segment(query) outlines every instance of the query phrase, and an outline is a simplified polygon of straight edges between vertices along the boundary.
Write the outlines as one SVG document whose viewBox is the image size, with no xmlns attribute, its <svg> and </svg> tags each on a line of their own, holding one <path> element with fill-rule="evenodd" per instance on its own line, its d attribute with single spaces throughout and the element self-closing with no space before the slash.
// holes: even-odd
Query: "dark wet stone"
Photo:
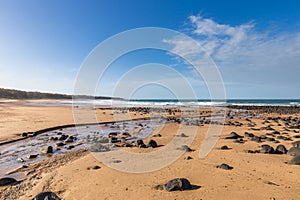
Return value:
<svg viewBox="0 0 300 200">
<path fill-rule="evenodd" d="M 243 137 L 239 135 L 235 132 L 231 132 L 227 137 L 224 138 L 227 139 L 236 139 L 243 138 Z"/>
<path fill-rule="evenodd" d="M 292 159 L 288 162 L 288 164 L 299 165 L 300 165 L 300 154 L 297 155 Z"/>
<path fill-rule="evenodd" d="M 28 155 L 27 157 L 28 159 L 32 159 L 37 158 L 38 154 L 31 154 L 33 155 Z"/>
<path fill-rule="evenodd" d="M 180 149 L 187 152 L 191 152 L 193 150 L 191 149 L 186 145 L 182 145 Z"/>
<path fill-rule="evenodd" d="M 65 143 L 61 142 L 57 143 L 56 142 L 56 147 L 61 147 L 65 145 Z"/>
<path fill-rule="evenodd" d="M 233 168 L 233 167 L 228 165 L 228 164 L 223 163 L 223 164 L 217 166 L 217 168 L 218 168 L 226 170 L 232 170 Z"/>
<path fill-rule="evenodd" d="M 109 140 L 110 143 L 115 143 L 119 142 L 118 138 L 114 137 L 110 137 Z"/>
<path fill-rule="evenodd" d="M 137 147 L 141 148 L 146 148 L 148 147 L 144 144 L 142 144 Z"/>
<path fill-rule="evenodd" d="M 53 147 L 51 146 L 47 146 L 49 147 L 45 147 L 40 149 L 41 153 L 47 154 L 52 153 L 53 153 Z"/>
<path fill-rule="evenodd" d="M 293 147 L 289 149 L 287 153 L 287 154 L 291 156 L 300 155 L 300 148 L 294 147 Z"/>
<path fill-rule="evenodd" d="M 74 137 L 73 136 L 69 136 L 65 141 L 66 143 L 70 143 L 74 142 Z"/>
<path fill-rule="evenodd" d="M 150 140 L 147 145 L 147 147 L 157 148 L 156 147 L 158 146 L 156 142 L 157 141 L 151 140 Z"/>
<path fill-rule="evenodd" d="M 188 160 L 194 159 L 190 156 L 188 156 L 183 159 Z"/>
<path fill-rule="evenodd" d="M 70 145 L 65 148 L 68 150 L 70 150 L 76 147 L 74 145 Z"/>
<path fill-rule="evenodd" d="M 278 154 L 286 154 L 287 152 L 287 150 L 285 146 L 283 145 L 278 145 L 275 150 L 275 153 Z"/>
<path fill-rule="evenodd" d="M 275 152 L 274 148 L 269 145 L 263 145 L 260 147 L 262 147 L 260 151 L 260 153 L 269 154 L 274 154 Z"/>
<path fill-rule="evenodd" d="M 58 139 L 62 141 L 66 140 L 68 137 L 67 135 L 63 134 L 58 138 Z"/>
<path fill-rule="evenodd" d="M 43 192 L 41 193 L 40 193 L 33 198 L 32 200 L 61 200 L 55 193 L 51 192 Z"/>
<path fill-rule="evenodd" d="M 121 163 L 123 161 L 119 160 L 114 160 L 111 162 L 116 163 Z"/>
<path fill-rule="evenodd" d="M 0 178 L 0 186 L 4 186 L 13 185 L 19 182 L 16 180 L 17 179 L 6 177 L 2 178 Z"/>
<path fill-rule="evenodd" d="M 295 147 L 300 148 L 300 141 L 294 141 L 296 142 L 292 142 L 293 147 Z"/>
<path fill-rule="evenodd" d="M 219 148 L 222 150 L 228 150 L 230 148 L 226 145 L 222 146 Z"/>
<path fill-rule="evenodd" d="M 180 191 L 192 189 L 192 186 L 188 180 L 184 178 L 178 178 L 171 180 L 164 185 L 163 188 L 165 190 L 171 192 L 169 191 L 173 191 L 180 190 Z"/>
</svg>

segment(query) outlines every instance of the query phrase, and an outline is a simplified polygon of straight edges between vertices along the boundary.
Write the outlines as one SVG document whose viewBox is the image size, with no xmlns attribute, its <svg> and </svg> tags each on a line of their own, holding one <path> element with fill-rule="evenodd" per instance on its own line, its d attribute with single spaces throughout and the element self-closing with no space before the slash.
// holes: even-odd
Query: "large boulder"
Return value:
<svg viewBox="0 0 300 200">
<path fill-rule="evenodd" d="M 276 148 L 275 152 L 277 153 L 275 154 L 286 154 L 287 152 L 287 150 L 285 146 L 283 145 L 278 145 Z"/>
<path fill-rule="evenodd" d="M 300 155 L 300 148 L 295 147 L 291 147 L 287 152 L 288 155 L 293 156 Z"/>
<path fill-rule="evenodd" d="M 147 147 L 157 148 L 156 147 L 158 146 L 156 141 L 154 140 L 150 140 L 147 145 Z"/>
<path fill-rule="evenodd" d="M 300 165 L 300 155 L 299 154 L 297 155 L 292 159 L 287 163 L 289 164 L 296 165 Z"/>
</svg>

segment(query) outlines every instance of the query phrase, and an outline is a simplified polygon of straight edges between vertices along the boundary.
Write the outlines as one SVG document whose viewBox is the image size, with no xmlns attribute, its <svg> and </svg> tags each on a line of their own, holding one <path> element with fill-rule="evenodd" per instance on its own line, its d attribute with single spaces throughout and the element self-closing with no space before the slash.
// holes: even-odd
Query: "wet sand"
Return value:
<svg viewBox="0 0 300 200">
<path fill-rule="evenodd" d="M 51 191 L 55 193 L 62 199 L 141 199 L 283 199 L 300 199 L 300 188 L 299 184 L 300 166 L 287 164 L 293 157 L 286 154 L 249 153 L 249 149 L 254 152 L 261 149 L 263 145 L 267 144 L 274 148 L 281 144 L 288 149 L 292 147 L 292 142 L 298 141 L 299 129 L 293 125 L 298 123 L 299 114 L 288 114 L 282 113 L 260 113 L 259 118 L 254 114 L 253 117 L 227 117 L 220 138 L 211 152 L 204 158 L 199 158 L 199 150 L 210 125 L 205 123 L 195 124 L 180 123 L 172 121 L 161 128 L 155 128 L 153 134 L 144 140 L 144 144 L 153 139 L 161 146 L 153 148 L 123 147 L 127 152 L 145 153 L 158 151 L 168 145 L 172 139 L 177 137 L 181 132 L 189 136 L 196 128 L 197 134 L 189 147 L 194 151 L 184 152 L 182 156 L 174 162 L 154 172 L 135 174 L 118 171 L 100 162 L 88 151 L 84 149 L 72 151 L 58 155 L 32 165 L 19 171 L 27 175 L 27 179 L 16 185 L 12 186 L 0 187 L 1 193 L 1 199 L 31 199 L 40 192 Z M 39 130 L 45 128 L 72 123 L 72 113 L 70 107 L 43 107 L 16 105 L 1 105 L 1 131 L 6 132 L 1 137 L 3 141 L 18 137 L 17 133 Z M 190 190 L 169 192 L 164 190 L 158 189 L 157 185 L 162 185 L 173 178 L 185 178 L 198 187 Z M 102 120 L 113 120 L 110 110 L 96 109 Z M 245 136 L 245 132 L 252 133 L 256 136 L 264 136 L 279 141 L 275 143 L 270 139 L 261 139 L 261 142 L 252 141 L 251 137 Z M 243 137 L 241 143 L 233 139 L 225 139 L 231 132 L 235 132 Z M 233 166 L 233 170 L 226 170 L 216 167 L 223 163 Z M 146 115 L 132 110 L 132 117 L 145 117 Z M 229 150 L 221 150 L 220 146 L 228 145 Z M 89 168 L 96 165 L 101 168 L 93 170 Z M 292 119 L 291 124 L 287 123 L 290 115 Z M 162 137 L 153 137 L 159 133 Z M 193 159 L 186 160 L 187 155 Z M 257 111 L 248 111 L 254 113 Z"/>
</svg>

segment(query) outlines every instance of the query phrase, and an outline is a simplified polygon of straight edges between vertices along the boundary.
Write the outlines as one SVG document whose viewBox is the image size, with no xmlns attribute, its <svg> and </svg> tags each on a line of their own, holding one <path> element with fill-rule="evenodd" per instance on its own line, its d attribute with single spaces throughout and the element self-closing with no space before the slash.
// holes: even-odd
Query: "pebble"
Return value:
<svg viewBox="0 0 300 200">
<path fill-rule="evenodd" d="M 244 137 L 239 135 L 235 132 L 231 132 L 227 137 L 224 138 L 227 139 L 237 139 L 242 138 Z"/>
<path fill-rule="evenodd" d="M 191 152 L 193 150 L 190 148 L 186 145 L 182 145 L 180 149 L 187 152 Z"/>
</svg>

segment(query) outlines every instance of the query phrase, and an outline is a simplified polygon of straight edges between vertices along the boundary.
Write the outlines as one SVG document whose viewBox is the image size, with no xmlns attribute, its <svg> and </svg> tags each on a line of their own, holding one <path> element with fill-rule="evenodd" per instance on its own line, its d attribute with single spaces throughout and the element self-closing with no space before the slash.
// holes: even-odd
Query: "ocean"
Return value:
<svg viewBox="0 0 300 200">
<path fill-rule="evenodd" d="M 245 106 L 300 106 L 300 99 L 236 99 L 220 100 L 212 101 L 207 99 L 203 100 L 190 100 L 184 99 L 186 100 L 163 99 L 135 99 L 131 100 L 94 100 L 93 103 L 96 106 L 125 106 L 151 106 L 149 107 L 155 106 L 162 107 L 160 106 L 167 107 L 199 107 L 220 106 L 238 105 Z M 75 101 L 74 103 L 77 105 L 81 105 L 87 103 L 86 101 Z"/>
</svg>

